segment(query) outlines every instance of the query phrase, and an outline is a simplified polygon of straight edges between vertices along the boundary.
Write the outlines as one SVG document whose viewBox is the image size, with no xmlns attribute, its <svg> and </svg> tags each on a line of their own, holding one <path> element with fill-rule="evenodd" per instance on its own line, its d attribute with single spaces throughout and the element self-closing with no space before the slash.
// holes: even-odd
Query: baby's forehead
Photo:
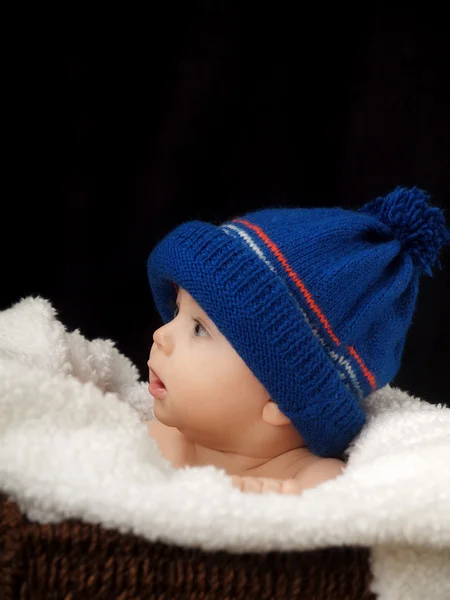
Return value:
<svg viewBox="0 0 450 600">
<path fill-rule="evenodd" d="M 218 330 L 214 322 L 211 318 L 203 309 L 194 297 L 190 295 L 188 291 L 181 287 L 177 285 L 177 303 L 181 308 L 181 305 L 188 310 L 194 312 L 197 316 L 201 318 L 209 325 Z"/>
<path fill-rule="evenodd" d="M 177 302 L 178 306 L 182 305 L 188 310 L 195 313 L 199 318 L 203 318 L 205 324 L 210 325 L 211 328 L 218 333 L 220 333 L 219 329 L 215 324 L 212 318 L 208 315 L 197 301 L 185 289 L 177 285 L 176 287 L 177 291 Z"/>
<path fill-rule="evenodd" d="M 181 301 L 190 307 L 196 309 L 200 311 L 206 315 L 205 311 L 202 308 L 194 298 L 185 289 L 180 286 L 176 286 L 177 288 L 177 302 L 180 303 Z"/>
</svg>

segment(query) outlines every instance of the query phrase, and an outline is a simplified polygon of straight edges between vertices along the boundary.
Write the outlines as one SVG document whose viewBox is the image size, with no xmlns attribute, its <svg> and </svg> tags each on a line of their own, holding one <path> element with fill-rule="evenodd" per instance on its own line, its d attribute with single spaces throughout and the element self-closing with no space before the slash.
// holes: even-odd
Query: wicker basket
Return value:
<svg viewBox="0 0 450 600">
<path fill-rule="evenodd" d="M 187 600 L 262 600 L 266 599 L 337 600 L 376 600 L 369 590 L 370 577 L 369 550 L 362 548 L 332 548 L 303 552 L 272 552 L 261 554 L 233 554 L 225 552 L 211 552 L 150 542 L 138 537 L 75 521 L 66 521 L 60 524 L 42 525 L 28 521 L 16 504 L 0 496 L 0 599 L 5 600 L 19 599 L 74 600 L 142 600 L 146 599 Z"/>
</svg>

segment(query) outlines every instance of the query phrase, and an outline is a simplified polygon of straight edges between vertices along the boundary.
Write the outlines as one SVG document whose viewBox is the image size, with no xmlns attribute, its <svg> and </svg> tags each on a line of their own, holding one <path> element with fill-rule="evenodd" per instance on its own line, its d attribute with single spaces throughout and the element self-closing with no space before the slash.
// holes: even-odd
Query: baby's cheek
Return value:
<svg viewBox="0 0 450 600">
<path fill-rule="evenodd" d="M 224 385 L 220 377 L 219 379 L 211 368 L 203 367 L 195 372 L 194 379 L 190 378 L 191 384 L 190 386 L 193 392 L 201 399 L 205 400 L 218 391 Z"/>
<path fill-rule="evenodd" d="M 230 387 L 222 386 L 224 387 L 216 389 L 216 393 L 211 395 L 212 401 L 212 405 L 209 410 L 213 411 L 216 418 L 222 422 L 223 427 L 231 426 L 235 427 L 237 422 L 242 422 L 247 419 L 251 412 L 248 399 L 237 390 Z"/>
</svg>

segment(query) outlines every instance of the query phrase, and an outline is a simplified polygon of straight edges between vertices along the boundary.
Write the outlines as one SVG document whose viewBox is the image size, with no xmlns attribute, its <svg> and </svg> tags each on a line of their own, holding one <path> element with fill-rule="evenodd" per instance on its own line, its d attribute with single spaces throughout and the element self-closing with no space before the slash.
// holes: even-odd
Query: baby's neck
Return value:
<svg viewBox="0 0 450 600">
<path fill-rule="evenodd" d="M 305 447 L 299 447 L 265 457 L 252 456 L 250 452 L 244 454 L 236 452 L 217 450 L 192 441 L 177 429 L 172 427 L 168 427 L 157 421 L 151 421 L 148 425 L 149 434 L 156 440 L 163 456 L 171 462 L 177 468 L 188 466 L 204 466 L 211 465 L 224 470 L 230 475 L 242 475 L 279 478 L 285 479 L 294 477 L 302 470 L 320 459 Z"/>
</svg>

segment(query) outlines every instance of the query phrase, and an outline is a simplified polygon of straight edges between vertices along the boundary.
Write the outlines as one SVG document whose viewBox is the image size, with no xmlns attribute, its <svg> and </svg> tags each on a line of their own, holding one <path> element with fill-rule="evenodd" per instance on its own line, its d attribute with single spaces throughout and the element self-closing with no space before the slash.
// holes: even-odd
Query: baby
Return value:
<svg viewBox="0 0 450 600">
<path fill-rule="evenodd" d="M 336 459 L 321 459 L 310 451 L 288 418 L 280 410 L 269 394 L 208 316 L 186 290 L 180 288 L 177 295 L 176 317 L 154 333 L 154 342 L 149 359 L 150 381 L 149 390 L 154 399 L 154 414 L 157 420 L 149 422 L 149 432 L 157 441 L 163 454 L 177 467 L 187 466 L 214 465 L 235 476 L 234 482 L 245 490 L 264 491 L 269 489 L 293 493 L 341 473 L 345 463 Z"/>
<path fill-rule="evenodd" d="M 225 470 L 242 491 L 297 493 L 340 475 L 346 466 L 341 456 L 366 422 L 360 400 L 391 381 L 400 366 L 405 337 L 414 312 L 420 273 L 430 273 L 441 247 L 450 240 L 442 212 L 427 203 L 428 197 L 422 190 L 398 188 L 385 198 L 379 198 L 356 211 L 337 208 L 325 209 L 275 208 L 255 212 L 219 226 L 197 221 L 182 224 L 162 240 L 149 256 L 148 274 L 155 302 L 165 324 L 156 331 L 148 363 L 155 419 L 148 424 L 149 434 L 156 440 L 163 455 L 176 467 L 212 465 Z"/>
</svg>

